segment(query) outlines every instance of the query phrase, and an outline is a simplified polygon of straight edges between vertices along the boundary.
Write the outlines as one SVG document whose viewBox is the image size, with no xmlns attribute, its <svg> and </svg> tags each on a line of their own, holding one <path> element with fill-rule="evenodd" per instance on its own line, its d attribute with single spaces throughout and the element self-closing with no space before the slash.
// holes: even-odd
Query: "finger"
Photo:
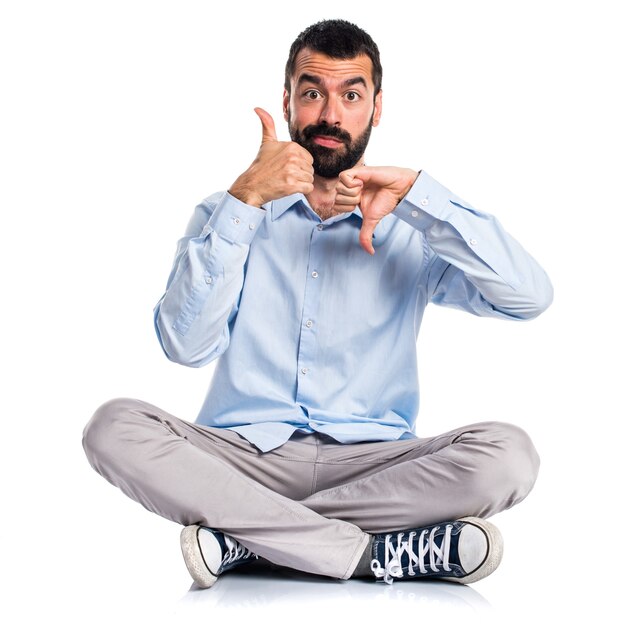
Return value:
<svg viewBox="0 0 626 626">
<path fill-rule="evenodd" d="M 285 168 L 284 172 L 289 172 L 295 175 L 299 179 L 308 181 L 313 182 L 314 178 L 314 172 L 313 167 L 304 161 L 297 161 Z"/>
<path fill-rule="evenodd" d="M 302 159 L 305 163 L 307 167 L 308 167 L 312 170 L 314 159 L 313 155 L 305 148 L 294 142 L 294 143 L 299 149 L 299 153 Z"/>
<path fill-rule="evenodd" d="M 340 205 L 352 206 L 356 206 L 360 203 L 361 199 L 361 194 L 354 195 L 350 194 L 344 194 L 338 191 L 336 194 L 334 203 Z"/>
<path fill-rule="evenodd" d="M 300 170 L 299 174 L 298 175 L 298 180 L 307 183 L 313 183 L 314 181 L 314 176 L 312 172 L 307 170 Z"/>
<path fill-rule="evenodd" d="M 336 205 L 354 207 L 358 205 L 360 201 L 360 196 L 355 197 L 345 196 L 338 194 L 335 198 L 334 204 Z"/>
<path fill-rule="evenodd" d="M 336 204 L 332 207 L 336 214 L 337 213 L 352 213 L 354 209 L 353 208 L 352 206 L 348 206 L 339 204 Z"/>
<path fill-rule="evenodd" d="M 300 182 L 294 192 L 295 193 L 299 192 L 306 196 L 307 195 L 313 192 L 314 188 L 314 186 L 312 182 Z"/>
<path fill-rule="evenodd" d="M 353 170 L 343 170 L 339 175 L 339 180 L 341 184 L 348 188 L 361 188 L 363 185 L 363 181 L 359 178 L 354 175 Z"/>
<path fill-rule="evenodd" d="M 344 171 L 340 175 L 340 179 L 343 173 L 347 181 L 353 181 L 353 185 L 357 181 L 364 183 L 368 182 L 373 174 L 374 168 L 367 166 L 358 166 Z"/>
<path fill-rule="evenodd" d="M 364 218 L 363 221 L 359 236 L 359 242 L 362 248 L 371 255 L 375 255 L 375 251 L 372 244 L 372 239 L 375 228 L 379 220 L 376 220 Z"/>
<path fill-rule="evenodd" d="M 305 170 L 299 169 L 294 169 L 296 170 L 286 171 L 286 175 L 288 175 L 289 181 L 292 184 L 297 186 L 304 185 L 312 185 L 314 181 L 313 173 Z M 298 187 L 298 191 L 300 190 Z"/>
<path fill-rule="evenodd" d="M 269 141 L 278 141 L 273 118 L 267 111 L 257 106 L 254 110 L 260 119 L 262 124 L 262 143 Z"/>
<path fill-rule="evenodd" d="M 347 187 L 340 183 L 336 187 L 336 194 L 340 195 L 359 198 L 362 192 L 362 185 L 358 185 L 352 188 Z"/>
</svg>

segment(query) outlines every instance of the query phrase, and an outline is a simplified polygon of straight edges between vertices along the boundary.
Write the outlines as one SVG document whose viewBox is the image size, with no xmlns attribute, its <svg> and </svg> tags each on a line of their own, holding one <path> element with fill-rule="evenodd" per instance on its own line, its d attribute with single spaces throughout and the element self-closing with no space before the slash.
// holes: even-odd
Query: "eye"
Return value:
<svg viewBox="0 0 626 626">
<path fill-rule="evenodd" d="M 320 95 L 318 91 L 316 90 L 311 90 L 313 89 L 305 91 L 304 93 L 304 97 L 305 97 L 312 100 L 318 99 Z"/>
<path fill-rule="evenodd" d="M 359 93 L 354 91 L 349 91 L 351 92 L 347 92 L 346 97 L 350 102 L 355 102 L 360 99 L 360 95 Z"/>
</svg>

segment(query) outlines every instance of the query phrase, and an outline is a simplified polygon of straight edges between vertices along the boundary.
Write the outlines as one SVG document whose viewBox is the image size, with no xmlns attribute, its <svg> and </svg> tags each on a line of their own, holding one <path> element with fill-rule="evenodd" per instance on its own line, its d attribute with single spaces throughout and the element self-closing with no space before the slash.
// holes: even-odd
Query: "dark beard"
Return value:
<svg viewBox="0 0 626 626">
<path fill-rule="evenodd" d="M 305 127 L 302 132 L 295 128 L 289 123 L 289 132 L 292 140 L 300 145 L 310 152 L 314 159 L 313 168 L 316 175 L 326 178 L 336 178 L 340 172 L 355 166 L 363 155 L 370 138 L 373 115 L 365 131 L 353 141 L 351 136 L 348 132 L 326 124 L 310 125 Z M 330 148 L 313 143 L 313 136 L 328 136 L 344 142 L 344 147 Z"/>
</svg>

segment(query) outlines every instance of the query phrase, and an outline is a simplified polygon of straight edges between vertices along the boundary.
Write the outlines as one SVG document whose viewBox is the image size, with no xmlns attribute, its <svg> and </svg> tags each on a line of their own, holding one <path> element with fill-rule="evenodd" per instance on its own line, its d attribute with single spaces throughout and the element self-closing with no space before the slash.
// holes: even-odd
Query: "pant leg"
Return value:
<svg viewBox="0 0 626 626">
<path fill-rule="evenodd" d="M 413 528 L 468 516 L 488 517 L 510 507 L 524 499 L 535 483 L 539 466 L 539 457 L 528 435 L 515 425 L 499 422 L 486 422 L 459 428 L 435 437 L 387 442 L 343 445 L 326 443 L 318 456 L 316 493 L 302 500 L 302 504 L 328 518 L 349 521 L 368 533 L 374 533 Z"/>
<path fill-rule="evenodd" d="M 247 454 L 246 445 L 237 433 L 195 426 L 144 402 L 130 399 L 119 399 L 107 403 L 98 409 L 84 430 L 83 445 L 89 462 L 97 472 L 147 509 L 182 525 L 197 524 L 222 530 L 262 557 L 276 564 L 308 572 L 339 578 L 349 578 L 367 544 L 368 536 L 353 524 L 337 519 L 328 519 L 296 501 L 271 490 L 225 460 Z M 300 460 L 289 464 L 283 459 L 271 466 L 271 456 L 264 455 L 265 474 L 288 473 L 290 480 L 307 465 Z M 249 474 L 254 472 L 255 461 L 251 457 L 242 462 Z"/>
</svg>

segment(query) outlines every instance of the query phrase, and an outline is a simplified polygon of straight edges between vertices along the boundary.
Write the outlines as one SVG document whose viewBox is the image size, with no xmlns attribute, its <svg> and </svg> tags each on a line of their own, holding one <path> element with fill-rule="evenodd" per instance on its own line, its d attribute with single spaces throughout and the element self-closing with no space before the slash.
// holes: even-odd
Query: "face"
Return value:
<svg viewBox="0 0 626 626">
<path fill-rule="evenodd" d="M 374 87 L 372 79 L 372 64 L 368 55 L 360 55 L 352 59 L 333 59 L 319 52 L 303 49 L 296 58 L 295 69 L 291 79 L 291 95 L 285 90 L 283 98 L 284 119 L 288 122 L 291 139 L 309 151 L 314 158 L 314 173 L 325 178 L 335 178 L 342 171 L 359 164 L 369 140 L 372 127 L 378 125 L 382 108 L 382 90 L 374 97 Z"/>
</svg>

